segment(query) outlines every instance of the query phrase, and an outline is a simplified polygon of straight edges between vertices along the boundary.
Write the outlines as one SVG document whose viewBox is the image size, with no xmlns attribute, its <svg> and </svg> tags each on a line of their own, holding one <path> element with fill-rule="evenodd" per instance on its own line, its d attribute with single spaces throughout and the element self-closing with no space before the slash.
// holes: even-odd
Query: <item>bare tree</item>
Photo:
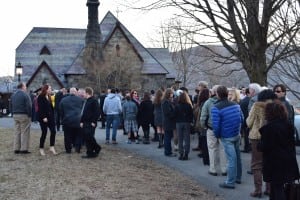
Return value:
<svg viewBox="0 0 300 200">
<path fill-rule="evenodd" d="M 192 20 L 197 23 L 197 29 L 192 31 L 200 37 L 195 37 L 194 44 L 203 45 L 208 40 L 212 43 L 220 42 L 230 54 L 230 56 L 219 54 L 208 48 L 214 54 L 223 59 L 223 63 L 241 62 L 243 68 L 246 72 L 251 82 L 256 82 L 266 86 L 267 82 L 267 75 L 269 71 L 279 60 L 289 57 L 299 50 L 299 46 L 294 46 L 289 42 L 299 34 L 300 24 L 300 18 L 295 15 L 290 16 L 289 13 L 299 11 L 300 7 L 298 0 L 204 0 L 162 0 L 158 1 L 134 0 L 134 8 L 147 10 L 158 9 L 169 7 L 177 8 L 181 13 L 176 13 L 175 15 L 182 18 Z M 267 50 L 272 57 L 268 59 L 266 54 Z M 126 0 L 129 5 L 133 1 Z M 202 41 L 203 36 L 207 39 Z"/>
</svg>

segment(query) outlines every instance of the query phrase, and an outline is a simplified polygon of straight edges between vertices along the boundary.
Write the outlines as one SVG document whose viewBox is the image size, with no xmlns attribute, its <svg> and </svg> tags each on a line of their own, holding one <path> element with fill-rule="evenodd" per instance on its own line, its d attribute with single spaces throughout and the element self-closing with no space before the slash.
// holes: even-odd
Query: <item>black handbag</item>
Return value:
<svg viewBox="0 0 300 200">
<path fill-rule="evenodd" d="M 297 181 L 290 183 L 286 183 L 284 186 L 284 190 L 286 198 L 286 200 L 300 200 L 300 182 L 298 179 Z"/>
</svg>

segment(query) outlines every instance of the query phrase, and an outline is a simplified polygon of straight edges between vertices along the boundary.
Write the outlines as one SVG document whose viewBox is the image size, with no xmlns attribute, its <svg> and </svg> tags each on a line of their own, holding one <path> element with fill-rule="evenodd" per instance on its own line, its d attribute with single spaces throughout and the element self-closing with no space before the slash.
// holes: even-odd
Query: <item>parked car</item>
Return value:
<svg viewBox="0 0 300 200">
<path fill-rule="evenodd" d="M 300 107 L 294 107 L 295 114 L 294 117 L 295 133 L 296 145 L 299 146 L 300 146 L 300 136 L 299 138 L 300 130 Z"/>
</svg>

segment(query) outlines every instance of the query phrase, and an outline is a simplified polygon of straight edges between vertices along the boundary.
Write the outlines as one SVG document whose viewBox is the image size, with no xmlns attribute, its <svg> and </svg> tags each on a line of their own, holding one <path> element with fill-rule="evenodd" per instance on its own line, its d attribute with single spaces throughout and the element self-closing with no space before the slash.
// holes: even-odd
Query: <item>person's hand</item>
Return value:
<svg viewBox="0 0 300 200">
<path fill-rule="evenodd" d="M 91 124 L 93 128 L 94 126 L 95 128 L 96 124 L 92 122 Z"/>
<path fill-rule="evenodd" d="M 43 118 L 43 122 L 46 123 L 48 122 L 48 119 L 47 118 Z"/>
<path fill-rule="evenodd" d="M 80 127 L 83 128 L 83 123 L 80 123 Z"/>
</svg>

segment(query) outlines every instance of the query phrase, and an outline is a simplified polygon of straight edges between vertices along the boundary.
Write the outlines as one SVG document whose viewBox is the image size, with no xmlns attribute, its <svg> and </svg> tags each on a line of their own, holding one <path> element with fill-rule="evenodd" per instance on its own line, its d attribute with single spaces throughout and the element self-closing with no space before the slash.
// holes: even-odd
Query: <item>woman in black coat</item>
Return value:
<svg viewBox="0 0 300 200">
<path fill-rule="evenodd" d="M 140 103 L 139 110 L 140 118 L 139 122 L 142 127 L 144 135 L 143 145 L 144 144 L 148 144 L 150 143 L 149 138 L 150 129 L 150 125 L 153 124 L 154 119 L 154 115 L 153 114 L 154 108 L 153 104 L 151 100 L 151 97 L 149 92 L 145 92 L 144 95 L 142 102 Z"/>
<path fill-rule="evenodd" d="M 176 156 L 176 154 L 173 154 L 172 151 L 171 141 L 173 137 L 173 132 L 176 128 L 175 117 L 175 107 L 173 103 L 173 97 L 174 93 L 173 89 L 169 88 L 165 91 L 162 103 L 163 123 L 164 135 L 164 152 L 165 156 L 172 157 Z"/>
<path fill-rule="evenodd" d="M 50 95 L 52 91 L 50 85 L 46 84 L 42 87 L 40 94 L 37 99 L 38 107 L 38 111 L 39 121 L 42 133 L 40 139 L 40 153 L 43 157 L 45 154 L 44 147 L 45 139 L 46 141 L 47 130 L 49 127 L 50 131 L 50 151 L 55 155 L 57 154 L 54 148 L 55 142 L 56 131 L 55 128 L 55 123 L 54 108 L 51 101 L 51 97 Z"/>
<path fill-rule="evenodd" d="M 259 147 L 263 153 L 263 178 L 265 182 L 269 182 L 271 185 L 271 190 L 270 199 L 275 200 L 285 200 L 284 192 L 283 187 L 285 183 L 292 182 L 300 177 L 299 172 L 298 164 L 297 164 L 295 147 L 294 138 L 294 128 L 288 121 L 287 111 L 283 104 L 279 101 L 275 101 L 266 105 L 265 112 L 265 116 L 268 123 L 261 128 L 260 127 L 261 139 L 261 143 Z"/>
</svg>

